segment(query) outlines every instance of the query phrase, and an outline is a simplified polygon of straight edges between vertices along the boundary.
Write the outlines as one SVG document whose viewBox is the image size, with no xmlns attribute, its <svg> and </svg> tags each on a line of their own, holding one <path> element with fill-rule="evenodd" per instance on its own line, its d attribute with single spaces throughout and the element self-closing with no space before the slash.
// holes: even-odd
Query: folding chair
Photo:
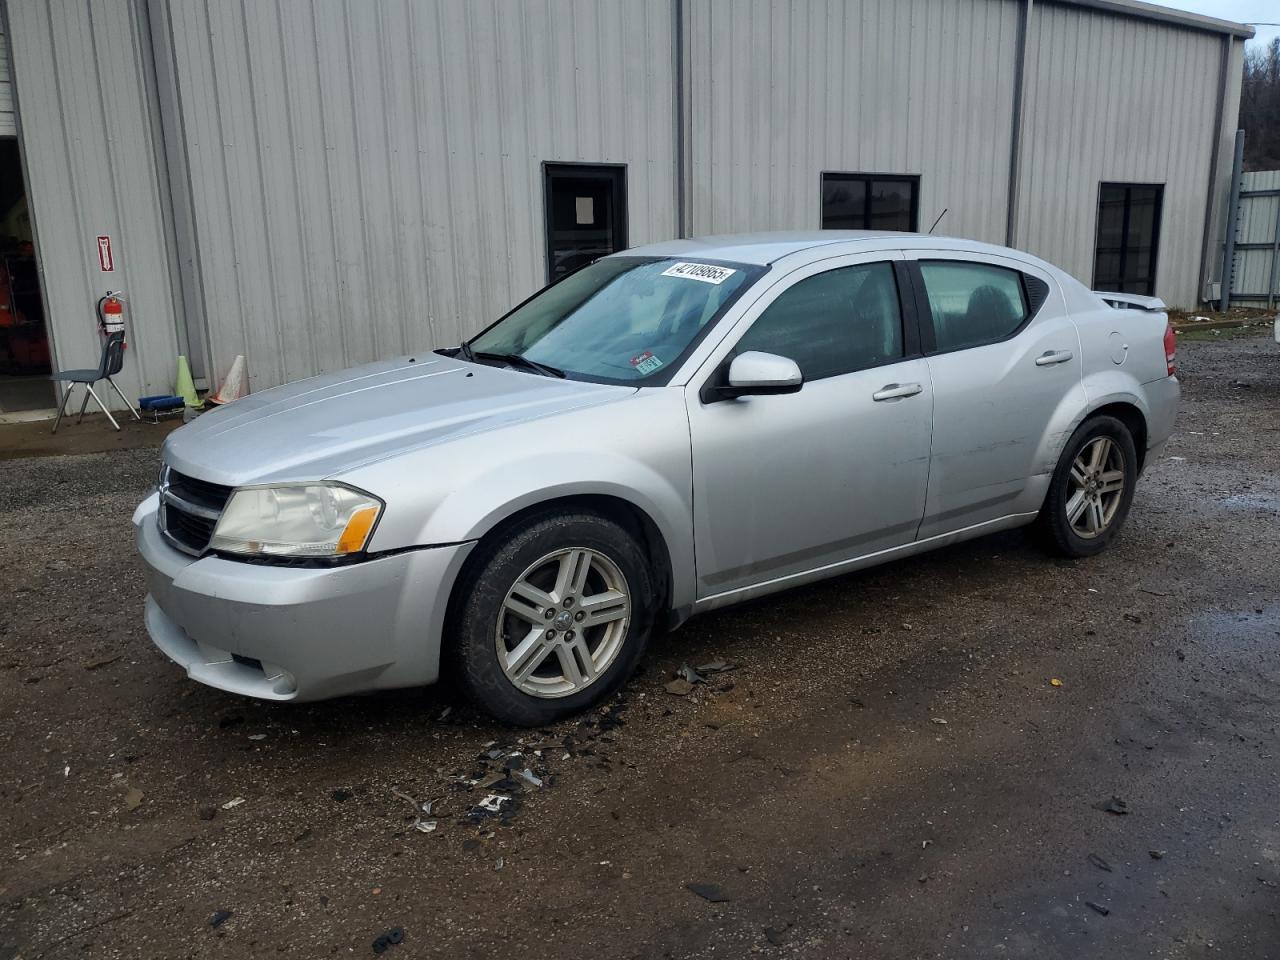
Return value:
<svg viewBox="0 0 1280 960">
<path fill-rule="evenodd" d="M 91 396 L 116 429 L 121 430 L 120 426 L 93 389 L 93 385 L 104 379 L 125 403 L 136 420 L 142 420 L 139 413 L 111 377 L 122 370 L 125 345 L 125 333 L 119 332 L 107 336 L 104 343 L 99 367 L 95 369 L 66 370 L 52 374 L 50 380 L 69 383 L 63 398 L 51 432 L 56 433 L 67 407 L 75 385 L 82 384 L 86 390 L 76 423 L 81 422 Z"/>
</svg>

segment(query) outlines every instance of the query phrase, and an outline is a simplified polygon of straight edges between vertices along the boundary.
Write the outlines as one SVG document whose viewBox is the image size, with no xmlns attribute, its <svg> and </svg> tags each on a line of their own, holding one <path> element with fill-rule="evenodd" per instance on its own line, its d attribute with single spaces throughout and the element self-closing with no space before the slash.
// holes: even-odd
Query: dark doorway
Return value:
<svg viewBox="0 0 1280 960">
<path fill-rule="evenodd" d="M 1096 290 L 1154 296 L 1163 189 L 1163 185 L 1112 183 L 1100 184 L 1093 285 Z"/>
<path fill-rule="evenodd" d="M 45 314 L 34 253 L 33 236 L 18 142 L 13 138 L 0 138 L 0 415 L 52 408 L 55 404 L 55 393 L 49 380 L 50 356 Z"/>
<path fill-rule="evenodd" d="M 544 174 L 548 282 L 553 282 L 602 256 L 627 248 L 625 166 L 545 163 Z"/>
</svg>

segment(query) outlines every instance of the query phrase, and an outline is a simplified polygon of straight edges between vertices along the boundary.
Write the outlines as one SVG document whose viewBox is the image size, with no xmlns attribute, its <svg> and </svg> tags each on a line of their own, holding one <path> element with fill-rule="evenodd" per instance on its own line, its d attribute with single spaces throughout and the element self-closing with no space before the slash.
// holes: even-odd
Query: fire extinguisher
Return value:
<svg viewBox="0 0 1280 960">
<path fill-rule="evenodd" d="M 98 302 L 97 306 L 100 330 L 103 335 L 124 334 L 124 305 L 119 292 L 108 291 Z"/>
</svg>

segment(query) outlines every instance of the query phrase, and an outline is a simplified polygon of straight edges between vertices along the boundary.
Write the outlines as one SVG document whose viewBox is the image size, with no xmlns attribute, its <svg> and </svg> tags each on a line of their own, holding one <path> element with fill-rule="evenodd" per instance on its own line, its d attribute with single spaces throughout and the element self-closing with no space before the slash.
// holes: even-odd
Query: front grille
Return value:
<svg viewBox="0 0 1280 960">
<path fill-rule="evenodd" d="M 177 548 L 193 555 L 200 555 L 207 549 L 218 520 L 232 492 L 232 487 L 216 484 L 183 474 L 166 466 L 162 472 L 160 487 L 161 506 L 160 513 L 160 526 L 165 537 Z"/>
</svg>

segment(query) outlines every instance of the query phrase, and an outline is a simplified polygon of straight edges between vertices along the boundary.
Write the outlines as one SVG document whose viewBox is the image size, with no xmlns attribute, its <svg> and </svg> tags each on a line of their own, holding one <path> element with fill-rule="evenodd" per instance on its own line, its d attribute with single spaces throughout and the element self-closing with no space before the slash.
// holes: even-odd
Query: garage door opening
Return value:
<svg viewBox="0 0 1280 960">
<path fill-rule="evenodd" d="M 17 139 L 0 136 L 0 416 L 53 408 L 56 404 L 54 387 L 48 378 L 51 367 L 46 319 L 34 252 L 32 228 Z"/>
</svg>

